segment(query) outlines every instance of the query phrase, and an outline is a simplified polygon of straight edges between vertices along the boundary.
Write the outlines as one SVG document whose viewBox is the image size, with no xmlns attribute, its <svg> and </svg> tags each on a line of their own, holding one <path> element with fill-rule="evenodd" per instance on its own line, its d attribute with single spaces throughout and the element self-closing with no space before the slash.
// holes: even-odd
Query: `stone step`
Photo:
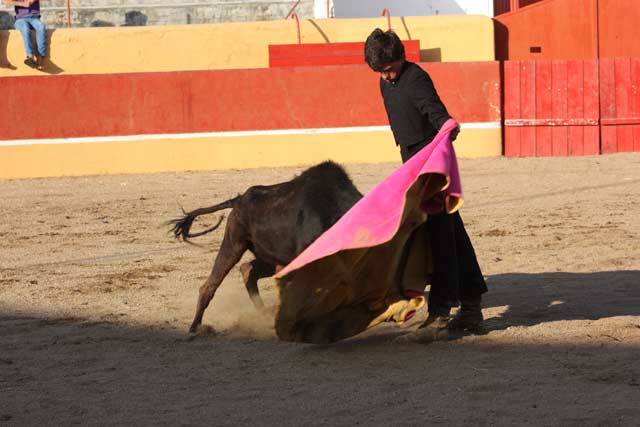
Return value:
<svg viewBox="0 0 640 427">
<path fill-rule="evenodd" d="M 134 2 L 130 0 L 74 0 L 71 5 L 71 27 L 154 25 L 173 25 L 236 22 L 260 21 L 284 19 L 296 3 L 296 1 L 261 1 L 221 0 L 209 1 L 193 0 L 182 2 L 171 0 L 160 1 L 156 0 L 138 0 Z M 51 0 L 41 7 L 43 21 L 49 29 L 67 27 L 67 0 Z M 313 0 L 302 0 L 294 10 L 300 19 L 313 19 Z M 13 28 L 13 8 L 2 5 L 0 9 L 0 29 Z"/>
</svg>

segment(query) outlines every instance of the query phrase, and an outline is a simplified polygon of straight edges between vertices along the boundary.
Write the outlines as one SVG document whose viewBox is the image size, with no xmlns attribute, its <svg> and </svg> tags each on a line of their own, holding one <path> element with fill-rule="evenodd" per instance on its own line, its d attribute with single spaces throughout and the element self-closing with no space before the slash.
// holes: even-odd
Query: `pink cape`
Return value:
<svg viewBox="0 0 640 427">
<path fill-rule="evenodd" d="M 276 319 L 276 332 L 281 339 L 291 341 L 326 343 L 353 336 L 384 320 L 403 321 L 397 317 L 399 308 L 406 308 L 407 295 L 421 295 L 430 278 L 430 252 L 424 234 L 415 232 L 426 220 L 428 214 L 457 211 L 462 204 L 462 192 L 456 157 L 450 138 L 450 132 L 459 125 L 451 119 L 444 124 L 434 140 L 380 183 L 357 203 L 336 223 L 311 244 L 296 258 L 275 275 L 279 290 L 280 303 Z M 422 305 L 415 299 L 414 307 Z"/>
</svg>

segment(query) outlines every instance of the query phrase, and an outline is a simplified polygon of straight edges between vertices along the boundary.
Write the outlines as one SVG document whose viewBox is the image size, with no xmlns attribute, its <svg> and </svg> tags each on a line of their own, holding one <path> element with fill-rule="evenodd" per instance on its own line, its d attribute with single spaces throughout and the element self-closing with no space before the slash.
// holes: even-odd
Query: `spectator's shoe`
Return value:
<svg viewBox="0 0 640 427">
<path fill-rule="evenodd" d="M 41 71 L 43 71 L 44 67 L 43 68 L 45 58 L 38 56 L 36 62 L 36 68 Z"/>
<path fill-rule="evenodd" d="M 449 323 L 449 329 L 453 331 L 467 331 L 474 334 L 484 334 L 483 320 L 484 320 L 481 308 L 480 300 L 474 301 L 464 301 L 463 299 L 460 311 L 453 317 Z"/>
<path fill-rule="evenodd" d="M 36 57 L 29 57 L 25 59 L 24 64 L 32 68 L 36 69 L 38 68 L 38 64 L 37 59 L 34 58 Z"/>
<path fill-rule="evenodd" d="M 449 315 L 430 314 L 423 324 L 414 332 L 396 338 L 395 342 L 400 343 L 413 342 L 426 344 L 437 341 L 447 341 L 449 338 L 449 331 L 448 327 L 449 319 Z"/>
</svg>

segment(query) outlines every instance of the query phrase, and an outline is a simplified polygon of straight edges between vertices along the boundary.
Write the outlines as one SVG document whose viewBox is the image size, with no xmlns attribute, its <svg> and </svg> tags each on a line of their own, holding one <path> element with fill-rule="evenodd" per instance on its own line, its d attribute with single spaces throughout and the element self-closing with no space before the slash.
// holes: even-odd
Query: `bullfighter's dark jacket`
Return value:
<svg viewBox="0 0 640 427">
<path fill-rule="evenodd" d="M 398 78 L 393 83 L 380 79 L 380 88 L 391 128 L 396 144 L 402 147 L 410 147 L 418 144 L 425 145 L 433 139 L 443 124 L 451 117 L 441 100 L 428 73 L 415 63 L 405 61 Z"/>
</svg>

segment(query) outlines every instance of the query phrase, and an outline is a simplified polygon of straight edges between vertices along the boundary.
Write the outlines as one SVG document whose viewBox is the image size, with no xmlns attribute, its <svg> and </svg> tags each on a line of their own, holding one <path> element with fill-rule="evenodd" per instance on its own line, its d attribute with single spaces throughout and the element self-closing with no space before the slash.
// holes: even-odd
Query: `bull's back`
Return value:
<svg viewBox="0 0 640 427">
<path fill-rule="evenodd" d="M 241 216 L 241 221 L 247 225 L 253 246 L 252 250 L 257 257 L 272 263 L 287 264 L 323 233 L 340 219 L 362 196 L 350 179 L 342 167 L 332 162 L 324 162 L 305 171 L 300 175 L 289 181 L 272 185 L 251 187 L 244 193 L 233 210 Z"/>
</svg>

